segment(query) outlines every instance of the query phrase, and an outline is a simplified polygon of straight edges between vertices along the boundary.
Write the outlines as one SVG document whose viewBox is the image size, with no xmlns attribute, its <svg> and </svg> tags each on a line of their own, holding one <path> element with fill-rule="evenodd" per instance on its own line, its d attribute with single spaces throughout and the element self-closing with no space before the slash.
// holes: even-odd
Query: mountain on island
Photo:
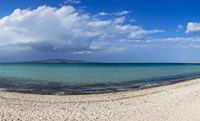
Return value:
<svg viewBox="0 0 200 121">
<path fill-rule="evenodd" d="M 48 59 L 46 60 L 42 60 L 32 61 L 32 63 L 87 63 L 85 61 L 81 60 L 73 60 L 59 59 Z"/>
</svg>

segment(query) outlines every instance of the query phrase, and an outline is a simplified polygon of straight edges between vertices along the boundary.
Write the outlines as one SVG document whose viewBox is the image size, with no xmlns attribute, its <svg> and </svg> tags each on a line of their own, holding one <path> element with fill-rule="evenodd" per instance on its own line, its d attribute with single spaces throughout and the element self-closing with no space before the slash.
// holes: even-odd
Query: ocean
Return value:
<svg viewBox="0 0 200 121">
<path fill-rule="evenodd" d="M 103 63 L 84 63 L 82 64 L 0 64 L 0 88 L 4 89 L 8 91 L 26 92 L 31 93 L 41 93 L 52 94 L 61 92 L 65 94 L 91 93 L 99 93 L 115 91 L 119 91 L 131 89 L 135 89 L 148 87 L 165 84 L 173 83 L 186 80 L 200 77 L 200 64 L 172 63 L 125 63 L 127 64 Z"/>
</svg>

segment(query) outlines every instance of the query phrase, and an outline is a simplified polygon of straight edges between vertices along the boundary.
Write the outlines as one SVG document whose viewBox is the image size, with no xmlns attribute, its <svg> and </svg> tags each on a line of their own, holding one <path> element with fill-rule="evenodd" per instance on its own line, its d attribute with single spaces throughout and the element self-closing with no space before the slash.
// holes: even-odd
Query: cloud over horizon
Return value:
<svg viewBox="0 0 200 121">
<path fill-rule="evenodd" d="M 190 34 L 200 35 L 200 23 L 194 22 L 190 22 L 187 24 L 187 28 L 186 33 L 192 33 Z"/>
<path fill-rule="evenodd" d="M 126 41 L 142 39 L 152 34 L 156 33 L 165 32 L 159 29 L 146 30 L 140 26 L 131 24 L 126 22 L 126 16 L 124 16 L 130 12 L 124 11 L 119 12 L 120 16 L 113 16 L 106 19 L 100 17 L 106 13 L 102 13 L 99 15 L 91 15 L 90 13 L 84 12 L 78 10 L 72 6 L 68 5 L 69 6 L 63 6 L 59 8 L 47 6 L 40 6 L 35 9 L 18 9 L 14 10 L 11 14 L 0 19 L 0 47 L 6 49 L 23 50 L 34 50 L 43 52 L 48 51 L 46 52 L 81 53 L 89 53 L 93 51 L 111 49 L 115 50 L 124 44 L 126 44 Z"/>
</svg>

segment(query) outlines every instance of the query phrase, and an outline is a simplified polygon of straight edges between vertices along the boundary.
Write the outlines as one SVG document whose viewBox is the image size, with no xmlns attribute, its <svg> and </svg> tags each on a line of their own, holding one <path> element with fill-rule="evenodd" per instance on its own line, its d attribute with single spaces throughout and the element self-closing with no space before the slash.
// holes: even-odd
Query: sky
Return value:
<svg viewBox="0 0 200 121">
<path fill-rule="evenodd" d="M 126 63 L 135 62 L 200 62 L 200 1 L 196 0 L 112 0 L 16 0 L 0 0 L 0 62 L 24 61 L 46 59 L 58 59 L 80 60 L 100 62 L 128 62 Z"/>
</svg>

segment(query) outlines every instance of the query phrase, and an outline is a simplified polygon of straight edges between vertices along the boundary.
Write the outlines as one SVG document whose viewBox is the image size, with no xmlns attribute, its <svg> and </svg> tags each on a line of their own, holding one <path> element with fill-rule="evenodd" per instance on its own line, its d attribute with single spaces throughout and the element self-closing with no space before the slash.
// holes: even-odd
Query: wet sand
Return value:
<svg viewBox="0 0 200 121">
<path fill-rule="evenodd" d="M 46 95 L 28 94 L 0 91 L 0 120 L 9 120 L 36 121 L 43 121 L 48 120 L 56 121 L 95 121 L 93 120 L 102 121 L 167 121 L 200 121 L 200 79 L 194 79 L 194 80 L 163 86 L 140 90 L 101 94 L 79 95 Z"/>
</svg>

